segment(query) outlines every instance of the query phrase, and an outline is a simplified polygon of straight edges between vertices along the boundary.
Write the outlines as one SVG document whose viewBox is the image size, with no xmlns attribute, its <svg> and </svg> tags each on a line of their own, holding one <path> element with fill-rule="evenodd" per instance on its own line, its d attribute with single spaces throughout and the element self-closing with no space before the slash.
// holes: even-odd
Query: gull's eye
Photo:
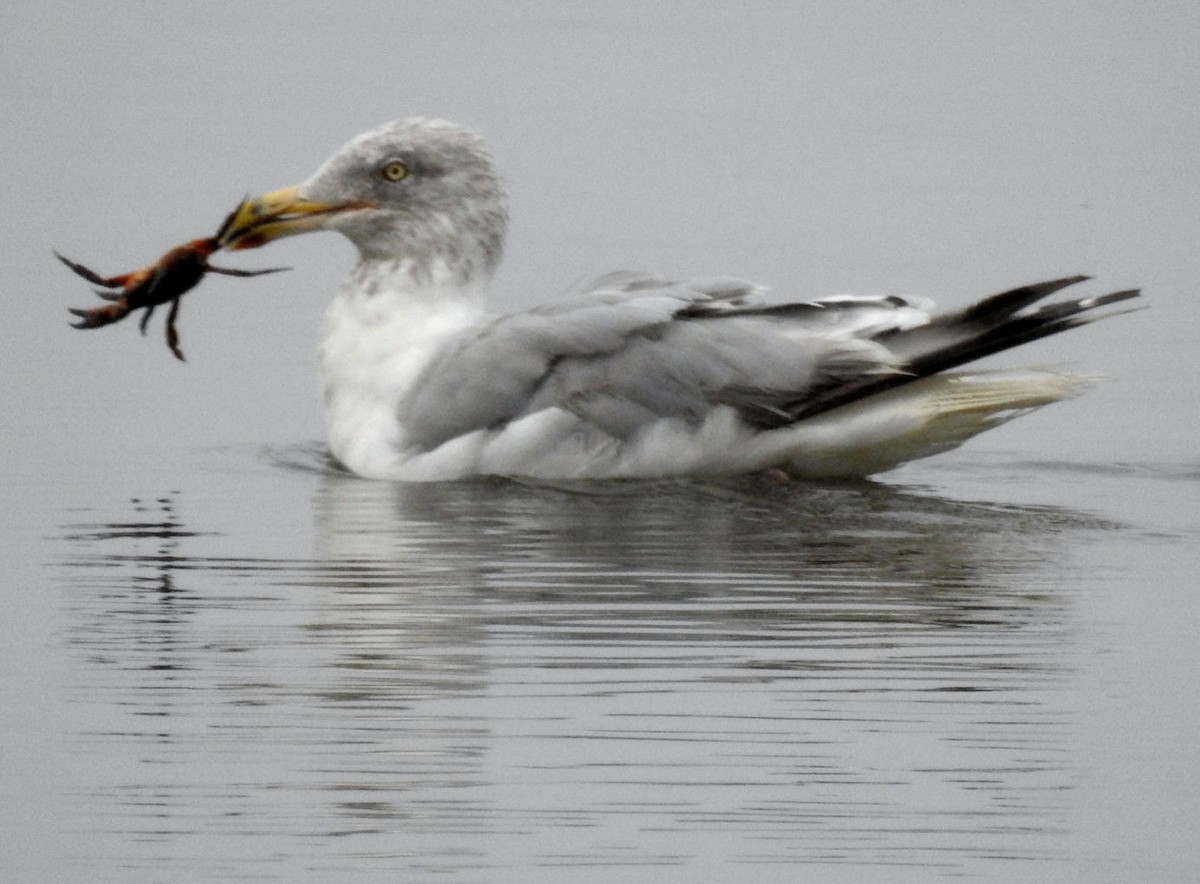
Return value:
<svg viewBox="0 0 1200 884">
<path fill-rule="evenodd" d="M 391 161 L 382 166 L 381 173 L 384 179 L 394 182 L 401 181 L 409 175 L 409 169 L 407 165 L 400 161 Z"/>
</svg>

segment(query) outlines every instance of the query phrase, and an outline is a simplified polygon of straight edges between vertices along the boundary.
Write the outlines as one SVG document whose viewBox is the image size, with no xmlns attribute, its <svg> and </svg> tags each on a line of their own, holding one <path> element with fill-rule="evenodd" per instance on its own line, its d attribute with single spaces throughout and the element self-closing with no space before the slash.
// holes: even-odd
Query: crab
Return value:
<svg viewBox="0 0 1200 884">
<path fill-rule="evenodd" d="M 168 346 L 177 359 L 186 361 L 179 344 L 179 336 L 176 326 L 182 296 L 192 289 L 210 272 L 239 277 L 250 277 L 283 271 L 289 268 L 272 268 L 248 270 L 219 267 L 209 263 L 209 257 L 223 246 L 222 240 L 241 205 L 223 223 L 215 236 L 193 240 L 169 250 L 156 261 L 135 271 L 110 277 L 106 277 L 55 252 L 55 256 L 76 274 L 101 288 L 96 290 L 97 295 L 112 303 L 91 309 L 69 308 L 70 312 L 81 319 L 72 326 L 81 329 L 99 328 L 120 321 L 134 310 L 145 309 L 138 328 L 145 334 L 150 317 L 158 306 L 169 303 L 170 307 L 166 322 L 166 338 Z"/>
</svg>

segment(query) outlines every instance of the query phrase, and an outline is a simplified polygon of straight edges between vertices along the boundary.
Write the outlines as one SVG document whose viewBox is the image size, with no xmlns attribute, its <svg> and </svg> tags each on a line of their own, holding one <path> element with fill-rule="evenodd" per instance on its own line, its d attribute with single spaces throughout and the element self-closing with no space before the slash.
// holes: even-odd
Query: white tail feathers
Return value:
<svg viewBox="0 0 1200 884">
<path fill-rule="evenodd" d="M 799 422 L 790 431 L 797 442 L 784 469 L 798 476 L 820 478 L 864 476 L 888 470 L 905 462 L 951 449 L 975 435 L 1037 407 L 1078 395 L 1101 378 L 1096 375 L 1083 375 L 1045 369 L 1012 369 L 992 371 L 947 373 L 930 376 Z"/>
</svg>

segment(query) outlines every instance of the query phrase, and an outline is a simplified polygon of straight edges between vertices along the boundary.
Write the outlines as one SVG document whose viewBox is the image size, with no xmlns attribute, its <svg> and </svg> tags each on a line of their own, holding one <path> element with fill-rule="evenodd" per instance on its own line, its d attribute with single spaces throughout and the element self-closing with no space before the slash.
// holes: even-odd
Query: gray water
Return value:
<svg viewBox="0 0 1200 884">
<path fill-rule="evenodd" d="M 7 579 L 0 656 L 0 878 L 17 881 L 305 880 L 504 881 L 1197 880 L 1200 876 L 1195 563 L 1200 532 L 1194 333 L 1198 321 L 1200 6 L 1081 2 L 1056 4 L 778 4 L 738 5 L 363 3 L 349 11 L 296 2 L 284 16 L 241 4 L 185 6 L 150 21 L 134 3 L 56 12 L 29 3 L 8 13 L 4 190 L 9 222 L 0 273 L 7 311 L 0 379 L 7 456 L 0 468 L 0 561 Z M 441 113 L 481 128 L 509 173 L 515 228 L 497 302 L 510 309 L 549 299 L 578 277 L 622 266 L 761 279 L 785 297 L 847 290 L 917 292 L 951 304 L 1022 282 L 1088 270 L 1094 291 L 1143 284 L 1151 309 L 1030 347 L 1027 362 L 1076 364 L 1114 376 L 1087 396 L 1015 422 L 954 453 L 861 483 L 779 484 L 762 479 L 542 485 L 493 480 L 423 486 L 365 482 L 338 472 L 325 459 L 310 355 L 323 302 L 353 258 L 333 237 L 304 237 L 227 263 L 296 268 L 263 280 L 211 280 L 186 302 L 180 324 L 188 365 L 170 359 L 158 326 L 73 332 L 64 313 L 92 296 L 49 255 L 52 247 L 108 273 L 128 269 L 211 227 L 243 193 L 295 182 L 355 131 L 406 113 Z"/>
</svg>

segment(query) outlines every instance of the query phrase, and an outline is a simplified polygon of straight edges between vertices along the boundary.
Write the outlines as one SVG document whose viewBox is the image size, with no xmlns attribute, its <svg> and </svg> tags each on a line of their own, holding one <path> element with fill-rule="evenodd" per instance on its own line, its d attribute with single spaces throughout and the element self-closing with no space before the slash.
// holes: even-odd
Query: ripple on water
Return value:
<svg viewBox="0 0 1200 884">
<path fill-rule="evenodd" d="M 1072 578 L 1062 539 L 1108 529 L 1102 522 L 1063 510 L 965 503 L 872 483 L 781 487 L 765 481 L 621 483 L 551 487 L 500 481 L 405 487 L 360 481 L 327 468 L 313 451 L 292 451 L 252 495 L 239 475 L 133 502 L 117 513 L 76 513 L 63 530 L 67 651 L 73 662 L 72 702 L 80 712 L 76 744 L 97 759 L 97 772 L 74 795 L 80 828 L 108 839 L 127 866 L 166 874 L 251 854 L 291 858 L 261 870 L 263 877 L 403 868 L 467 879 L 520 867 L 686 866 L 713 861 L 757 865 L 756 878 L 797 863 L 849 871 L 882 865 L 964 874 L 1006 859 L 1056 861 L 1070 776 Z M 222 496 L 263 501 L 228 518 L 190 519 Z M 308 535 L 278 531 L 273 513 L 299 507 L 316 517 Z"/>
</svg>

